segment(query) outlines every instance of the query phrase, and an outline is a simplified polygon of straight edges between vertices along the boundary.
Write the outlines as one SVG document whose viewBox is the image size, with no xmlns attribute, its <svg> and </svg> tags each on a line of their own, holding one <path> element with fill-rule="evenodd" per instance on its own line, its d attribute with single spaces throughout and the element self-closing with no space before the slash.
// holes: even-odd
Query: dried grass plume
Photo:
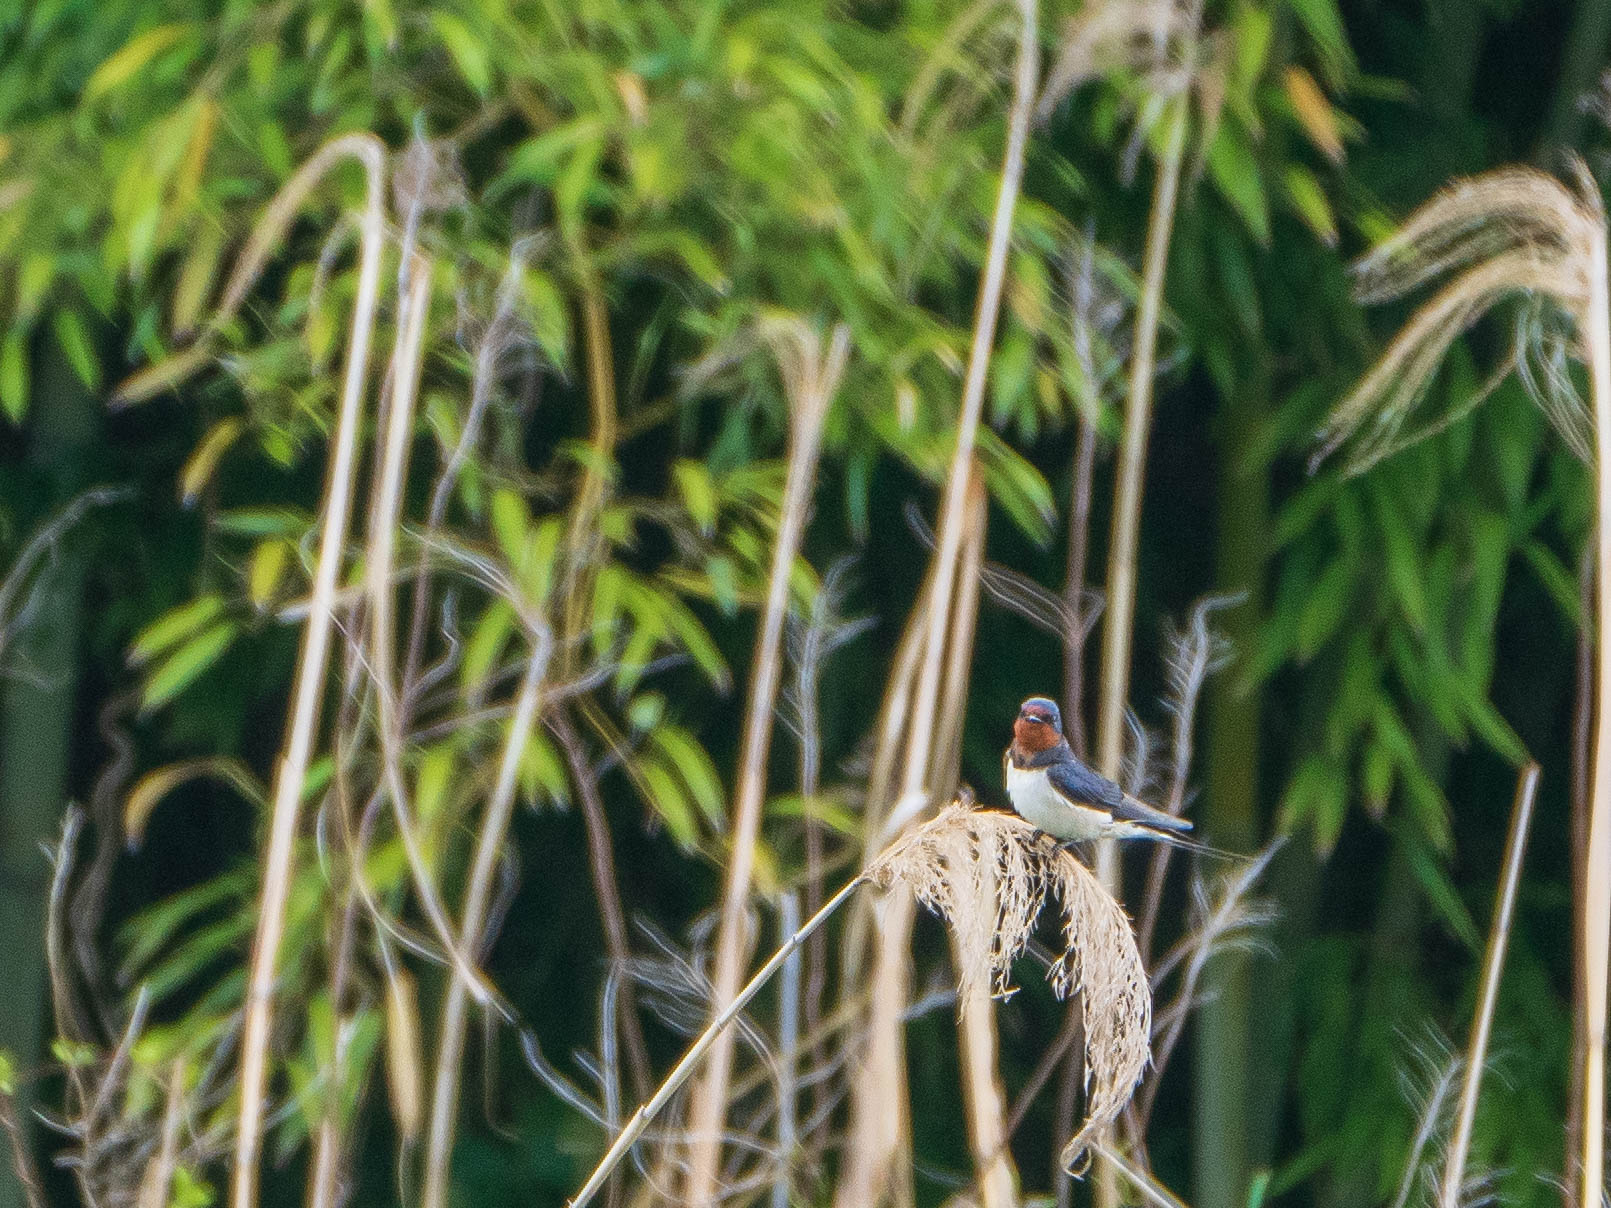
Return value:
<svg viewBox="0 0 1611 1208">
<path fill-rule="evenodd" d="M 1574 452 L 1585 460 L 1593 459 L 1593 421 L 1564 368 L 1567 358 L 1590 359 L 1587 343 L 1597 335 L 1589 315 L 1590 269 L 1605 219 L 1597 190 L 1582 163 L 1575 163 L 1576 192 L 1550 175 L 1529 167 L 1502 168 L 1453 184 L 1420 207 L 1394 234 L 1355 266 L 1358 297 L 1367 304 L 1397 298 L 1439 278 L 1451 278 L 1416 312 L 1373 367 L 1329 417 L 1315 462 L 1347 444 L 1349 470 L 1359 471 L 1461 418 L 1480 403 L 1512 366 Z M 1522 296 L 1530 301 L 1518 317 L 1516 350 L 1484 388 L 1429 415 L 1417 415 L 1449 345 L 1491 307 L 1505 296 Z"/>
<path fill-rule="evenodd" d="M 1056 898 L 1062 922 L 1063 950 L 1048 975 L 1059 998 L 1079 993 L 1085 1021 L 1085 1121 L 1065 1147 L 1062 1161 L 1070 1169 L 1080 1164 L 1094 1131 L 1115 1119 L 1127 1104 L 1150 1059 L 1151 993 L 1131 925 L 1123 909 L 1079 860 L 1013 813 L 975 809 L 958 801 L 893 845 L 869 871 L 868 878 L 883 887 L 903 882 L 920 902 L 950 923 L 955 937 L 961 1002 L 968 1003 L 970 989 L 987 983 L 996 998 L 1012 994 L 1011 964 L 1024 950 L 1049 894 Z"/>
</svg>

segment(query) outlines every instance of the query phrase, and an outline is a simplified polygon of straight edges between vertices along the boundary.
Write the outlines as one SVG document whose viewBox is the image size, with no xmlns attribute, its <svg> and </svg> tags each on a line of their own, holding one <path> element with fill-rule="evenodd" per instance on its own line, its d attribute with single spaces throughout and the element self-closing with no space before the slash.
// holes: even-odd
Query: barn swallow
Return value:
<svg viewBox="0 0 1611 1208">
<path fill-rule="evenodd" d="M 1195 849 L 1201 846 L 1183 837 L 1194 825 L 1188 820 L 1163 812 L 1124 792 L 1120 786 L 1088 767 L 1076 756 L 1063 735 L 1059 709 L 1052 700 L 1034 696 L 1023 703 L 1013 726 L 1013 741 L 1003 756 L 1007 795 L 1017 813 L 1036 828 L 1065 843 L 1107 838 L 1156 840 Z"/>
</svg>

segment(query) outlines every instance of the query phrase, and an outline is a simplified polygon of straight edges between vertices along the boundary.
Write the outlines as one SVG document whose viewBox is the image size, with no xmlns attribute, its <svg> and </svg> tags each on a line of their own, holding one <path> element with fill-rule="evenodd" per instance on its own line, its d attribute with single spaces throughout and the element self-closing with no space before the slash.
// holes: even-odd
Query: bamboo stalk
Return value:
<svg viewBox="0 0 1611 1208">
<path fill-rule="evenodd" d="M 258 921 L 250 958 L 241 1045 L 240 1100 L 234 1151 L 231 1203 L 236 1208 L 253 1208 L 256 1198 L 275 972 L 292 877 L 292 859 L 304 782 L 311 755 L 327 665 L 337 579 L 350 516 L 360 413 L 377 301 L 381 254 L 384 244 L 384 147 L 373 136 L 351 136 L 339 145 L 365 168 L 367 182 L 358 281 L 341 405 L 327 479 L 320 546 L 310 612 L 298 663 L 288 738 L 278 766 Z"/>
<path fill-rule="evenodd" d="M 980 983 L 960 1005 L 958 1038 L 969 1136 L 983 1208 L 1012 1208 L 1016 1201 L 1017 1178 L 1007 1144 L 1009 1135 L 1006 1105 L 998 1070 L 998 1039 L 989 989 Z M 960 739 L 973 650 L 988 501 L 981 468 L 975 461 L 970 473 L 960 578 L 948 647 L 940 737 L 929 778 L 930 790 L 941 797 L 953 795 L 960 768 Z"/>
<path fill-rule="evenodd" d="M 1594 615 L 1596 549 L 1597 535 L 1591 531 L 1581 556 L 1579 578 L 1580 620 L 1578 629 L 1570 785 L 1571 878 L 1574 916 L 1573 949 L 1580 955 L 1583 943 L 1583 907 L 1585 891 L 1590 767 L 1594 734 L 1596 635 L 1589 619 Z M 1586 1063 L 1584 967 L 1580 956 L 1574 960 L 1572 1000 L 1572 1041 L 1567 1111 L 1563 1139 L 1563 1170 L 1568 1175 L 1561 1180 L 1562 1208 L 1577 1208 L 1579 1188 L 1570 1176 L 1579 1158 L 1583 1104 L 1582 1081 Z"/>
<path fill-rule="evenodd" d="M 957 439 L 943 497 L 928 595 L 927 631 L 905 738 L 905 770 L 894 816 L 912 815 L 926 803 L 924 780 L 928 774 L 947 629 L 952 619 L 968 482 L 1005 277 L 1014 215 L 1021 185 L 1029 126 L 1039 74 L 1038 9 L 1036 0 L 1019 0 L 1020 31 L 1007 136 L 986 261 L 983 271 L 958 419 Z M 891 897 L 882 916 L 872 980 L 866 1062 L 859 1068 L 852 1090 L 852 1137 L 837 1205 L 859 1208 L 882 1192 L 904 1133 L 907 1111 L 899 1023 L 908 989 L 909 934 L 915 912 L 909 892 L 898 889 Z"/>
<path fill-rule="evenodd" d="M 746 914 L 765 792 L 768 754 L 782 665 L 781 650 L 793 565 L 800 548 L 813 491 L 823 423 L 850 353 L 849 328 L 837 325 L 828 350 L 801 356 L 802 389 L 792 390 L 791 436 L 783 503 L 771 567 L 761 633 L 754 653 L 742 754 L 735 797 L 732 848 L 723 895 L 712 985 L 714 1008 L 719 1014 L 734 997 L 742 973 L 746 947 Z M 724 1032 L 715 1037 L 705 1076 L 694 1090 L 687 1127 L 691 1147 L 684 1199 L 696 1208 L 710 1202 L 714 1196 L 733 1055 L 732 1035 Z"/>
<path fill-rule="evenodd" d="M 1493 920 L 1486 949 L 1479 1002 L 1473 1021 L 1466 1055 L 1464 1081 L 1447 1154 L 1439 1200 L 1440 1208 L 1459 1208 L 1462 1183 L 1489 1038 L 1513 915 L 1540 769 L 1536 763 L 1528 763 L 1519 776 Z"/>
<path fill-rule="evenodd" d="M 983 271 L 959 413 L 956 442 L 937 529 L 934 579 L 928 620 L 927 657 L 921 668 L 913 711 L 914 723 L 903 795 L 921 791 L 933 730 L 926 720 L 933 715 L 939 686 L 946 629 L 949 623 L 963 531 L 967 488 L 1004 284 L 1014 216 L 1022 180 L 1026 146 L 1039 69 L 1037 0 L 1018 0 L 1021 24 L 1008 132 L 986 263 Z"/>
<path fill-rule="evenodd" d="M 1184 150 L 1189 107 L 1186 95 L 1174 100 L 1157 173 L 1149 221 L 1141 296 L 1137 309 L 1125 423 L 1118 454 L 1119 469 L 1112 518 L 1102 652 L 1102 689 L 1098 722 L 1098 769 L 1112 780 L 1120 779 L 1134 620 L 1137 554 L 1147 439 L 1150 427 L 1157 332 Z M 1113 839 L 1097 843 L 1096 868 L 1103 886 L 1117 896 L 1119 886 L 1118 853 Z M 1111 1208 L 1119 1201 L 1110 1163 L 1100 1157 L 1097 1166 L 1097 1200 L 1105 1208 Z"/>
<path fill-rule="evenodd" d="M 866 878 L 858 876 L 843 887 L 814 915 L 782 945 L 699 1036 L 650 1099 L 636 1110 L 570 1204 L 570 1208 L 584 1208 L 595 1196 L 638 1139 L 697 1067 L 716 1040 L 802 944 L 847 901 Z"/>
<path fill-rule="evenodd" d="M 1589 352 L 1590 380 L 1596 420 L 1598 544 L 1598 665 L 1594 763 L 1592 772 L 1583 923 L 1583 970 L 1585 1041 L 1581 1135 L 1582 1155 L 1579 1208 L 1597 1208 L 1603 1201 L 1603 1152 L 1605 1117 L 1605 1051 L 1608 977 L 1611 963 L 1611 642 L 1607 619 L 1611 619 L 1611 287 L 1608 283 L 1606 228 L 1603 214 L 1587 225 L 1589 234 L 1587 330 L 1582 333 Z"/>
<path fill-rule="evenodd" d="M 609 317 L 600 285 L 589 269 L 585 271 L 581 303 L 588 375 L 592 433 L 589 454 L 572 516 L 567 545 L 569 565 L 561 660 L 567 674 L 585 628 L 583 618 L 599 545 L 598 516 L 604 505 L 609 484 L 606 468 L 615 451 L 619 425 Z M 578 248 L 576 255 L 585 260 L 585 252 Z"/>
<path fill-rule="evenodd" d="M 420 378 L 433 263 L 429 257 L 405 251 L 410 270 L 401 274 L 407 291 L 399 312 L 399 331 L 392 365 L 391 398 L 381 425 L 382 456 L 374 491 L 365 561 L 365 594 L 368 606 L 369 670 L 376 692 L 382 775 L 417 897 L 455 972 L 470 987 L 478 1003 L 491 1002 L 493 992 L 462 948 L 438 893 L 418 837 L 402 769 L 406 704 L 395 681 L 394 578 L 396 538 L 401 518 L 406 465 Z"/>
<path fill-rule="evenodd" d="M 1184 149 L 1188 112 L 1187 97 L 1177 97 L 1172 106 L 1164 149 L 1160 156 L 1148 228 L 1141 295 L 1136 315 L 1125 422 L 1118 454 L 1119 473 L 1115 489 L 1103 630 L 1101 703 L 1098 720 L 1098 769 L 1111 779 L 1119 779 L 1123 757 L 1124 713 L 1127 702 L 1135 602 L 1136 565 L 1147 439 L 1150 427 L 1157 331 Z M 1098 845 L 1098 870 L 1105 888 L 1114 891 L 1117 883 L 1117 854 L 1112 840 Z"/>
<path fill-rule="evenodd" d="M 802 954 L 797 950 L 784 962 L 779 992 L 779 1023 L 776 1132 L 779 1157 L 770 1196 L 771 1208 L 789 1208 L 792 1186 L 792 1162 L 798 1144 L 797 1093 L 801 1008 Z M 786 937 L 800 927 L 800 898 L 797 891 L 788 891 L 779 896 L 779 926 Z"/>
<path fill-rule="evenodd" d="M 1092 501 L 1096 444 L 1096 429 L 1082 414 L 1079 418 L 1071 497 L 1068 569 L 1065 587 L 1065 596 L 1071 619 L 1070 628 L 1064 639 L 1064 706 L 1066 714 L 1065 735 L 1076 754 L 1083 759 L 1088 749 L 1084 707 L 1086 626 L 1084 616 L 1086 570 L 1089 550 L 1090 510 Z"/>
</svg>

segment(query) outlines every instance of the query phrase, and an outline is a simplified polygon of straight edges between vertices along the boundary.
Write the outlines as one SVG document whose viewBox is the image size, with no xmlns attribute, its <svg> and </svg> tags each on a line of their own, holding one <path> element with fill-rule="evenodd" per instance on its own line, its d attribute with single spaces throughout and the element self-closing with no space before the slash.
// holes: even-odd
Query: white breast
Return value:
<svg viewBox="0 0 1611 1208">
<path fill-rule="evenodd" d="M 1009 798 L 1017 813 L 1037 828 L 1061 840 L 1078 842 L 1104 837 L 1112 825 L 1112 819 L 1106 811 L 1078 807 L 1068 802 L 1054 790 L 1044 769 L 1018 769 L 1008 759 L 1006 767 L 1006 787 Z"/>
</svg>

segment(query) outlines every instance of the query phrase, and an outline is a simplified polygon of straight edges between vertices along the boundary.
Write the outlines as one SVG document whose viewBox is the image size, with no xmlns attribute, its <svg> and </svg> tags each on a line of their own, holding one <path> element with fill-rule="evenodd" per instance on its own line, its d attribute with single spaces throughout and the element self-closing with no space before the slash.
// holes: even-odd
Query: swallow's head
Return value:
<svg viewBox="0 0 1611 1208">
<path fill-rule="evenodd" d="M 1032 697 L 1022 703 L 1014 725 L 1014 746 L 1022 753 L 1031 755 L 1058 745 L 1063 739 L 1060 713 L 1057 705 L 1051 700 L 1041 697 Z"/>
</svg>

